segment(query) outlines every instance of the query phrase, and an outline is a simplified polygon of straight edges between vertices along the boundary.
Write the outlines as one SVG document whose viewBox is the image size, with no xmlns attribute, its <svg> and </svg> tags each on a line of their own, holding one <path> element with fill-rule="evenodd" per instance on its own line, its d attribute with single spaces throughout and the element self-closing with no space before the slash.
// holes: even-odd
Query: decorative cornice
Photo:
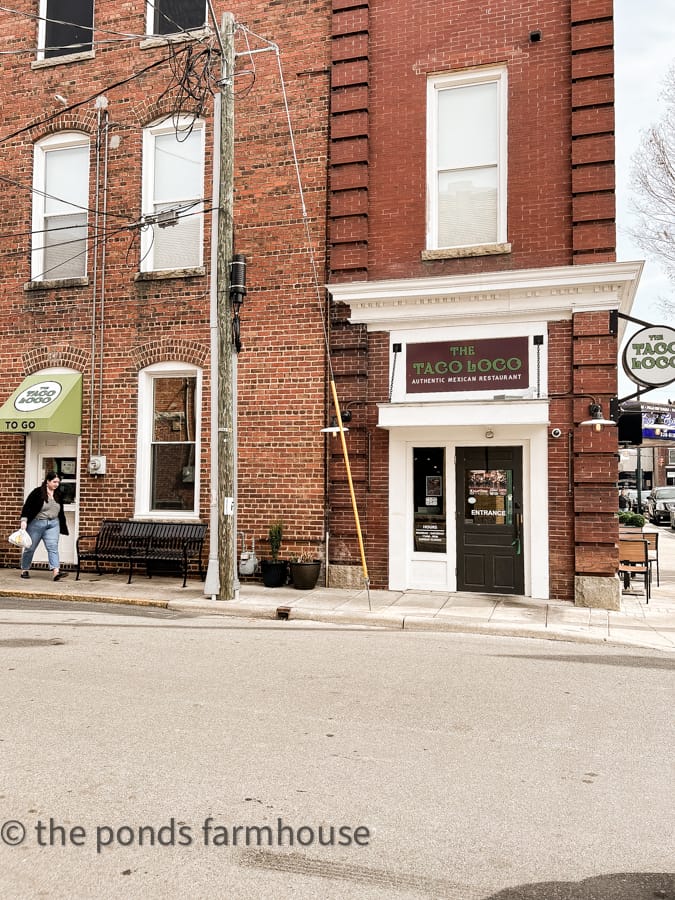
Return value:
<svg viewBox="0 0 675 900">
<path fill-rule="evenodd" d="M 348 304 L 351 309 L 350 321 L 355 324 L 366 324 L 369 330 L 389 330 L 412 324 L 417 326 L 481 321 L 524 321 L 528 320 L 551 321 L 571 318 L 575 313 L 616 309 L 628 314 L 632 307 L 644 262 L 631 262 L 594 264 L 454 276 L 329 284 L 328 288 L 334 301 Z"/>
</svg>

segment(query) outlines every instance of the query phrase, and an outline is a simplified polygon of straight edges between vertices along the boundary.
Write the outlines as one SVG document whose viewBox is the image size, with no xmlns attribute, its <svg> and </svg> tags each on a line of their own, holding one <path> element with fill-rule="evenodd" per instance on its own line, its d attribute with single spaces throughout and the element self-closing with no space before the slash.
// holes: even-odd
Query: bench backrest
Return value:
<svg viewBox="0 0 675 900">
<path fill-rule="evenodd" d="M 650 550 L 654 550 L 658 555 L 658 546 L 659 532 L 651 532 L 645 531 L 642 536 L 647 542 Z"/>
<path fill-rule="evenodd" d="M 207 525 L 190 523 L 171 523 L 106 519 L 101 524 L 96 537 L 97 552 L 116 550 L 126 551 L 132 549 L 142 552 L 153 547 L 157 548 L 181 550 L 185 547 L 193 551 L 201 550 L 207 529 Z"/>
<path fill-rule="evenodd" d="M 648 544 L 647 540 L 627 539 L 620 538 L 619 543 L 619 557 L 620 563 L 630 563 L 634 565 L 648 566 Z"/>
<path fill-rule="evenodd" d="M 180 549 L 187 545 L 197 549 L 201 549 L 206 533 L 206 525 L 190 523 L 163 523 L 154 523 L 149 545 L 151 548 Z"/>
<path fill-rule="evenodd" d="M 97 534 L 96 545 L 99 552 L 112 549 L 126 549 L 130 547 L 141 548 L 146 545 L 151 533 L 154 523 L 142 522 L 135 522 L 127 520 L 104 519 Z"/>
</svg>

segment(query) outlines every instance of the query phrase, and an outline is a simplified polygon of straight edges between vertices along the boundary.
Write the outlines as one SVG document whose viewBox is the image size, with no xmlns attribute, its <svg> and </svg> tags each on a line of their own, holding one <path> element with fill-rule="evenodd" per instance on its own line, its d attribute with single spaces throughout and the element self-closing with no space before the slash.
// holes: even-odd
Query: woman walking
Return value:
<svg viewBox="0 0 675 900">
<path fill-rule="evenodd" d="M 25 579 L 30 578 L 29 570 L 32 564 L 33 556 L 39 542 L 43 541 L 48 557 L 49 568 L 52 570 L 54 581 L 58 581 L 67 576 L 67 573 L 60 573 L 58 548 L 59 534 L 68 535 L 62 496 L 59 490 L 60 478 L 56 472 L 49 471 L 41 485 L 30 492 L 25 501 L 21 513 L 21 528 L 26 529 L 32 540 L 31 548 L 23 549 L 21 560 L 21 577 Z"/>
</svg>

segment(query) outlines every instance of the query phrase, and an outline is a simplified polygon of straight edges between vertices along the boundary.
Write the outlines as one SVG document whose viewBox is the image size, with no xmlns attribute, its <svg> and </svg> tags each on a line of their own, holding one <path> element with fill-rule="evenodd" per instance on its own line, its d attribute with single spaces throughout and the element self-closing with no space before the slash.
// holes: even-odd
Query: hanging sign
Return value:
<svg viewBox="0 0 675 900">
<path fill-rule="evenodd" d="M 522 389 L 529 387 L 528 354 L 528 337 L 514 337 L 468 341 L 452 341 L 406 344 L 406 389 L 408 393 L 418 393 Z"/>
<path fill-rule="evenodd" d="M 650 326 L 639 331 L 630 338 L 623 352 L 623 368 L 628 378 L 636 384 L 648 388 L 664 387 L 675 380 L 675 329 L 663 326 Z"/>
</svg>

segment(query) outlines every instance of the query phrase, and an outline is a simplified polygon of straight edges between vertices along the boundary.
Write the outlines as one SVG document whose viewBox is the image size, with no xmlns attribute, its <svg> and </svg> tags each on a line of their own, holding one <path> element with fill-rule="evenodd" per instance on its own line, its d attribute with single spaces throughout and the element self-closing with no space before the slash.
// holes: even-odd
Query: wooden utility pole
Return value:
<svg viewBox="0 0 675 900">
<path fill-rule="evenodd" d="M 223 56 L 222 65 L 220 119 L 220 166 L 217 265 L 218 382 L 218 550 L 219 600 L 231 600 L 234 596 L 235 568 L 235 440 L 236 436 L 233 385 L 232 306 L 230 296 L 230 272 L 233 250 L 234 111 L 234 16 L 226 12 L 222 17 L 221 42 Z"/>
</svg>

